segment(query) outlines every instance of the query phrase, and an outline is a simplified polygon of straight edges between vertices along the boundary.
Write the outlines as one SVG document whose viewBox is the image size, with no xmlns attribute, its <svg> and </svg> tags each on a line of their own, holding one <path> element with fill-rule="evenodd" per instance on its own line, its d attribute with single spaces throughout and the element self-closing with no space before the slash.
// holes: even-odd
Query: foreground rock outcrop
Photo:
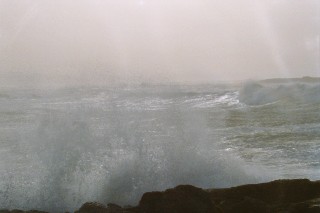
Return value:
<svg viewBox="0 0 320 213">
<path fill-rule="evenodd" d="M 279 180 L 266 183 L 245 185 L 226 189 L 215 189 L 207 190 L 211 196 L 212 202 L 226 213 L 233 212 L 261 212 L 259 213 L 268 212 L 283 212 L 297 213 L 320 212 L 320 181 L 313 182 L 306 179 L 301 179 L 297 180 Z"/>
<path fill-rule="evenodd" d="M 211 189 L 205 190 L 189 185 L 183 185 L 161 192 L 148 192 L 143 195 L 137 207 L 121 207 L 115 204 L 109 204 L 105 206 L 101 204 L 92 202 L 83 204 L 75 213 L 277 213 L 320 213 L 320 181 L 310 181 L 306 179 L 299 179 L 295 180 L 279 180 L 266 183 L 245 185 L 236 187 L 221 189 Z M 7 210 L 0 210 L 0 213 L 45 213 L 38 211 L 27 211 L 27 212 L 16 210 L 9 211 Z"/>
<path fill-rule="evenodd" d="M 143 195 L 138 207 L 138 212 L 145 213 L 162 213 L 166 212 L 189 213 L 205 213 L 220 212 L 215 206 L 210 197 L 210 193 L 207 192 L 199 188 L 189 185 L 182 185 L 176 187 L 172 189 L 169 189 L 164 192 L 150 192 Z"/>
</svg>

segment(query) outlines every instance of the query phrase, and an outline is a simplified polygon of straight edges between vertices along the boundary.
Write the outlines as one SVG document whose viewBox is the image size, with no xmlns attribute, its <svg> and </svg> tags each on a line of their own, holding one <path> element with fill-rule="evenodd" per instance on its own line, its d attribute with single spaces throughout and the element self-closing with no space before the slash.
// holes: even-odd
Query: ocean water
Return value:
<svg viewBox="0 0 320 213">
<path fill-rule="evenodd" d="M 84 202 L 93 201 L 104 203 L 113 202 L 123 205 L 136 205 L 143 193 L 147 191 L 161 190 L 181 184 L 191 184 L 205 188 L 229 187 L 241 184 L 262 182 L 282 178 L 308 178 L 313 180 L 320 179 L 320 84 L 291 83 L 281 84 L 260 84 L 252 82 L 240 85 L 224 84 L 215 85 L 165 86 L 140 86 L 104 88 L 74 88 L 49 90 L 0 89 L 0 209 L 36 209 L 54 212 L 71 211 L 80 207 Z"/>
</svg>

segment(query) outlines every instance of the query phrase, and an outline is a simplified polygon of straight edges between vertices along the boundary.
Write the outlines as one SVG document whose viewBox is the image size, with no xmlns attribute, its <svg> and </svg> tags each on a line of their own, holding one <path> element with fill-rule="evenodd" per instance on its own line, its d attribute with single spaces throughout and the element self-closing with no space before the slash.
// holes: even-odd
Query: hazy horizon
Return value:
<svg viewBox="0 0 320 213">
<path fill-rule="evenodd" d="M 43 0 L 0 0 L 0 86 L 93 85 L 110 85 L 114 83 L 166 83 L 171 82 L 204 83 L 220 81 L 311 76 L 320 77 L 320 2 L 316 0 L 299 1 L 295 0 L 240 0 L 235 2 L 230 0 L 221 1 L 217 0 L 120 0 L 114 1 L 90 0 L 59 0 L 55 1 Z"/>
</svg>

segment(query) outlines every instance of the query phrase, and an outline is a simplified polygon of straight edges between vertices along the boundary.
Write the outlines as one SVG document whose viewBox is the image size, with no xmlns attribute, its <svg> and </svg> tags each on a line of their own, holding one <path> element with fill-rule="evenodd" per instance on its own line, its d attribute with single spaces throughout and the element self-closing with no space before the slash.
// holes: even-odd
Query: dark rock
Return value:
<svg viewBox="0 0 320 213">
<path fill-rule="evenodd" d="M 298 180 L 281 180 L 273 181 L 268 183 L 254 184 L 240 186 L 227 189 L 217 189 L 209 190 L 213 200 L 234 199 L 241 199 L 244 197 L 250 197 L 258 199 L 268 203 L 287 203 L 300 202 L 316 198 L 320 195 L 320 181 L 312 182 L 306 179 L 300 179 Z"/>
<path fill-rule="evenodd" d="M 182 185 L 175 188 L 166 190 L 165 192 L 153 192 L 145 193 L 142 198 L 139 204 L 139 213 L 209 213 L 220 212 L 214 205 L 210 198 L 209 194 L 203 190 L 189 185 Z"/>
<path fill-rule="evenodd" d="M 84 204 L 83 204 L 79 210 L 74 213 L 107 213 L 106 208 L 107 207 L 103 205 L 95 202 L 88 202 Z"/>
<path fill-rule="evenodd" d="M 267 183 L 246 185 L 224 189 L 219 189 L 207 190 L 210 192 L 211 198 L 224 212 L 293 212 L 297 213 L 300 212 L 319 212 L 319 206 L 311 202 L 312 199 L 320 198 L 320 182 L 318 181 L 313 182 L 306 179 L 301 179 L 297 180 L 278 180 Z"/>
<path fill-rule="evenodd" d="M 144 194 L 141 199 L 138 206 L 134 207 L 122 207 L 115 204 L 108 204 L 107 206 L 97 203 L 91 202 L 83 204 L 79 210 L 74 213 L 217 213 L 274 213 L 320 213 L 320 181 L 312 181 L 305 179 L 299 179 L 295 180 L 279 180 L 266 183 L 245 185 L 223 189 L 213 189 L 205 190 L 189 185 L 183 185 L 161 192 L 149 192 Z M 30 210 L 32 211 L 10 210 L 0 210 L 0 213 L 47 213 L 42 211 Z"/>
<path fill-rule="evenodd" d="M 227 200 L 221 203 L 219 206 L 223 213 L 231 213 L 235 212 L 240 213 L 251 213 L 249 212 L 255 213 L 257 212 L 262 213 L 266 213 L 270 212 L 270 208 L 267 203 L 263 202 L 263 201 L 248 197 L 246 197 L 240 200 Z"/>
<path fill-rule="evenodd" d="M 0 210 L 0 213 L 47 213 L 47 212 L 35 210 L 26 211 L 18 210 L 14 209 L 14 210 L 9 211 L 11 210 Z"/>
<path fill-rule="evenodd" d="M 309 200 L 304 202 L 292 204 L 289 209 L 290 211 L 290 213 L 320 213 L 320 199 L 312 199 L 314 200 Z"/>
<path fill-rule="evenodd" d="M 129 213 L 129 211 L 115 204 L 108 204 L 107 207 L 101 204 L 94 202 L 88 202 L 81 206 L 81 208 L 77 211 L 74 213 Z"/>
<path fill-rule="evenodd" d="M 47 212 L 35 210 L 31 210 L 29 211 L 24 212 L 26 213 L 47 213 Z"/>
</svg>

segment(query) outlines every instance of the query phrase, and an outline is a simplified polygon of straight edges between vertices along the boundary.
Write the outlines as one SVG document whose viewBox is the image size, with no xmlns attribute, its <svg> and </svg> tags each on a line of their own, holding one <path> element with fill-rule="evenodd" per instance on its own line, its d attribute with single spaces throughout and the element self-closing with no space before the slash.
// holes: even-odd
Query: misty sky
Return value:
<svg viewBox="0 0 320 213">
<path fill-rule="evenodd" d="M 195 83 L 247 79 L 283 77 L 320 76 L 319 54 L 320 14 L 320 0 L 314 0 L 0 0 L 0 81 L 1 85 L 92 84 L 110 84 L 114 82 L 150 82 L 154 83 L 173 82 L 190 82 Z"/>
</svg>

